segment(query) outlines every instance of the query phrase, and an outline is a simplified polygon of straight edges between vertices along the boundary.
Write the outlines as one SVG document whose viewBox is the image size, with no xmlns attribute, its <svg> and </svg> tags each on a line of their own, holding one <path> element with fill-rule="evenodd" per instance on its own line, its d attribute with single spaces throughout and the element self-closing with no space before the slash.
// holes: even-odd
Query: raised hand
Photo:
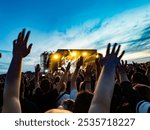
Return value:
<svg viewBox="0 0 150 130">
<path fill-rule="evenodd" d="M 80 68 L 83 64 L 83 57 L 81 56 L 78 60 L 76 66 L 78 68 Z"/>
<path fill-rule="evenodd" d="M 85 76 L 87 76 L 91 77 L 93 69 L 92 65 L 90 64 L 88 65 L 87 65 L 85 73 Z"/>
<path fill-rule="evenodd" d="M 27 34 L 25 34 L 25 29 L 23 29 L 22 32 L 19 33 L 18 37 L 13 43 L 13 56 L 8 70 L 5 82 L 3 98 L 3 105 L 2 112 L 13 112 L 11 113 L 21 112 L 21 106 L 19 98 L 20 96 L 20 83 L 21 79 L 22 65 L 22 58 L 27 56 L 30 52 L 32 47 L 32 44 L 30 44 L 27 48 L 27 44 L 30 33 L 30 31 L 27 32 Z"/>
<path fill-rule="evenodd" d="M 96 66 L 98 66 L 99 68 L 100 64 L 100 58 L 96 58 L 95 61 Z"/>
<path fill-rule="evenodd" d="M 69 62 L 66 68 L 66 71 L 69 71 L 71 66 L 71 63 Z"/>
<path fill-rule="evenodd" d="M 32 47 L 32 44 L 30 44 L 27 48 L 27 43 L 29 38 L 30 32 L 29 30 L 26 35 L 25 33 L 25 29 L 23 29 L 22 32 L 20 32 L 17 39 L 13 41 L 13 56 L 22 58 L 27 56 L 30 52 Z"/>
<path fill-rule="evenodd" d="M 132 62 L 135 70 L 136 69 L 137 70 L 139 68 L 141 68 L 141 65 L 133 61 Z"/>
<path fill-rule="evenodd" d="M 110 50 L 111 44 L 109 43 L 106 50 L 106 56 L 101 60 L 99 61 L 101 62 L 103 66 L 102 67 L 101 73 L 96 86 L 94 96 L 90 107 L 89 112 L 99 112 L 97 113 L 106 112 L 110 112 L 110 106 L 114 89 L 115 79 L 116 66 L 119 64 L 120 60 L 124 54 L 125 52 L 124 50 L 118 57 L 119 50 L 120 52 L 120 44 L 117 48 L 117 43 L 114 44 L 111 53 Z"/>
<path fill-rule="evenodd" d="M 111 44 L 109 43 L 107 47 L 106 54 L 106 55 L 102 60 L 101 58 L 101 62 L 104 66 L 106 63 L 112 63 L 110 64 L 115 65 L 119 64 L 120 59 L 121 59 L 125 52 L 126 51 L 122 51 L 122 52 L 119 57 L 118 54 L 120 50 L 121 45 L 119 45 L 117 43 L 114 44 L 111 53 L 110 50 Z M 117 48 L 117 44 L 118 46 Z"/>
<path fill-rule="evenodd" d="M 121 73 L 126 73 L 127 64 L 127 60 L 125 60 L 125 63 L 122 59 L 121 62 L 118 66 L 118 72 Z"/>
<path fill-rule="evenodd" d="M 124 81 L 129 81 L 127 76 L 126 69 L 127 65 L 127 61 L 124 62 L 123 59 L 119 65 L 118 64 L 118 69 L 119 79 L 120 83 Z"/>
<path fill-rule="evenodd" d="M 35 71 L 36 73 L 40 72 L 41 69 L 39 64 L 38 63 L 35 67 Z"/>
<path fill-rule="evenodd" d="M 63 67 L 61 67 L 61 70 L 64 72 L 67 70 Z"/>
</svg>

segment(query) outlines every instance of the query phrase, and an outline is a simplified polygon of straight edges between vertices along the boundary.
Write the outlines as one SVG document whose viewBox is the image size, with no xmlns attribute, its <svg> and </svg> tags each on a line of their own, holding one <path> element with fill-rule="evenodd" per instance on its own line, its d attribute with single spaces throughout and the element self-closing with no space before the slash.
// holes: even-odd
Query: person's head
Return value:
<svg viewBox="0 0 150 130">
<path fill-rule="evenodd" d="M 87 91 L 91 92 L 91 81 L 84 81 L 80 83 L 80 87 L 79 91 Z"/>
<path fill-rule="evenodd" d="M 150 102 L 150 86 L 149 86 L 142 84 L 138 84 L 134 86 L 134 90 L 136 90 L 139 94 L 140 95 L 141 95 L 144 99 L 145 100 L 149 102 Z"/>
<path fill-rule="evenodd" d="M 76 98 L 74 107 L 74 111 L 72 112 L 79 113 L 88 113 L 89 107 L 90 107 L 93 96 L 93 94 L 91 92 L 87 91 L 81 91 L 83 92 L 79 92 Z"/>
<path fill-rule="evenodd" d="M 33 90 L 35 88 L 35 84 L 34 79 L 31 80 L 27 82 L 29 82 L 29 86 L 28 89 Z"/>
<path fill-rule="evenodd" d="M 70 99 L 66 99 L 68 100 L 64 100 L 62 104 L 63 108 L 66 110 L 68 110 L 73 112 L 74 105 L 74 101 Z"/>
<path fill-rule="evenodd" d="M 146 76 L 139 72 L 137 72 L 133 74 L 131 79 L 132 81 L 132 83 L 136 84 L 140 83 L 138 84 L 144 84 L 148 85 L 149 83 L 148 78 Z"/>
<path fill-rule="evenodd" d="M 60 77 L 58 76 L 57 75 L 54 82 L 57 83 L 60 81 Z"/>
<path fill-rule="evenodd" d="M 51 85 L 51 84 L 48 79 L 47 80 L 46 78 L 42 80 L 40 84 L 40 87 L 44 93 L 47 93 L 51 88 L 50 89 Z"/>
<path fill-rule="evenodd" d="M 42 95 L 43 93 L 41 89 L 41 88 L 38 87 L 35 91 L 35 95 L 38 96 Z"/>
<path fill-rule="evenodd" d="M 87 82 L 82 82 L 80 83 L 80 87 L 79 91 L 85 91 L 86 83 Z"/>
</svg>

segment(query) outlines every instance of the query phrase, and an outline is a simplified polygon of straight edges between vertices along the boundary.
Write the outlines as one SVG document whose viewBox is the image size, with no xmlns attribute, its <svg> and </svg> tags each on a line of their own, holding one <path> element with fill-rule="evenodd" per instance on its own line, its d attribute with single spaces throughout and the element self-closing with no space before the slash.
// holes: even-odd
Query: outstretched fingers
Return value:
<svg viewBox="0 0 150 130">
<path fill-rule="evenodd" d="M 21 43 L 21 38 L 22 32 L 21 32 L 18 34 L 17 43 Z"/>
<path fill-rule="evenodd" d="M 30 53 L 32 46 L 32 45 L 31 43 L 28 47 L 27 44 L 30 34 L 30 32 L 29 30 L 26 34 L 25 31 L 25 29 L 23 29 L 19 34 L 16 40 L 13 41 L 13 54 L 16 55 L 17 55 L 23 58 L 24 57 L 25 57 Z"/>
<path fill-rule="evenodd" d="M 116 51 L 116 54 L 117 56 L 120 50 L 121 45 L 119 45 Z"/>
<path fill-rule="evenodd" d="M 121 46 L 121 45 L 116 44 L 118 43 L 115 43 L 112 50 L 112 54 L 115 54 L 117 56 L 120 50 Z M 121 59 L 125 53 L 125 51 L 122 51 L 122 52 L 118 58 Z M 118 47 L 116 51 L 116 49 L 117 45 L 118 45 Z"/>
<path fill-rule="evenodd" d="M 122 60 L 121 60 L 121 65 L 125 66 L 124 65 L 124 61 Z"/>
<path fill-rule="evenodd" d="M 111 54 L 112 52 L 112 54 L 115 53 L 116 48 L 117 44 L 116 42 L 113 47 Z"/>
<path fill-rule="evenodd" d="M 110 54 L 110 50 L 111 44 L 110 43 L 107 45 L 106 56 Z"/>
<path fill-rule="evenodd" d="M 116 43 L 114 44 L 112 49 L 111 53 L 110 52 L 111 44 L 109 43 L 107 47 L 106 54 L 106 56 L 110 54 L 114 54 L 117 55 L 118 55 L 121 47 L 121 45 L 119 45 Z M 120 57 L 120 60 L 122 56 L 123 56 L 125 52 L 124 50 L 119 57 Z M 118 45 L 118 49 L 117 47 Z M 117 49 L 116 50 L 116 48 L 117 48 Z"/>
<path fill-rule="evenodd" d="M 21 35 L 21 40 L 23 41 L 24 40 L 25 30 L 26 29 L 23 29 Z"/>
<path fill-rule="evenodd" d="M 26 37 L 25 35 L 25 31 L 27 30 L 23 29 L 18 35 L 17 39 L 17 43 L 21 44 L 19 43 L 23 44 L 27 44 L 28 38 L 29 40 L 30 31 L 27 32 Z"/>
<path fill-rule="evenodd" d="M 28 51 L 30 54 L 31 49 L 33 44 L 31 43 L 28 47 Z"/>
<path fill-rule="evenodd" d="M 127 60 L 125 60 L 125 66 L 127 66 Z"/>
<path fill-rule="evenodd" d="M 27 44 L 30 34 L 30 31 L 28 31 L 24 39 L 24 44 Z"/>
<path fill-rule="evenodd" d="M 119 59 L 121 59 L 125 53 L 125 51 L 123 51 L 119 57 Z"/>
<path fill-rule="evenodd" d="M 68 72 L 71 66 L 71 62 L 69 62 L 66 68 L 66 69 Z"/>
<path fill-rule="evenodd" d="M 13 42 L 13 46 L 16 46 L 17 42 L 16 38 Z"/>
</svg>

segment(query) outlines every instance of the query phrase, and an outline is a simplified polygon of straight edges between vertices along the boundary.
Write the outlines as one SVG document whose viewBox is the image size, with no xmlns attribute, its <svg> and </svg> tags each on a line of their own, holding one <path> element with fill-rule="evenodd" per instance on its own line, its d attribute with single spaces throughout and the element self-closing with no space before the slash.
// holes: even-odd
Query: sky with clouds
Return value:
<svg viewBox="0 0 150 130">
<path fill-rule="evenodd" d="M 105 49 L 108 42 L 113 43 L 117 42 L 122 45 L 122 49 L 126 49 L 126 53 L 123 58 L 129 61 L 133 61 L 142 62 L 150 61 L 150 0 L 83 0 L 0 0 L 0 51 L 3 56 L 0 60 L 0 73 L 5 73 L 7 70 L 11 60 L 12 56 L 12 41 L 17 37 L 18 33 L 22 28 L 26 28 L 27 30 L 31 30 L 31 34 L 29 42 L 33 42 L 33 47 L 30 55 L 24 59 L 23 71 L 33 70 L 35 64 L 39 63 L 40 59 L 40 54 L 44 51 L 48 51 L 66 48 L 70 49 L 74 48 L 79 49 L 83 48 L 98 49 L 99 52 L 105 54 Z"/>
</svg>

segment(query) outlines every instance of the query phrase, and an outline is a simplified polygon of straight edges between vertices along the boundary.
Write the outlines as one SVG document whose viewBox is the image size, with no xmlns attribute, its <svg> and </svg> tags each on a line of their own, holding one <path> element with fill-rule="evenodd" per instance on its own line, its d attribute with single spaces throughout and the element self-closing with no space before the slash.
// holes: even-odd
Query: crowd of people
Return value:
<svg viewBox="0 0 150 130">
<path fill-rule="evenodd" d="M 4 113 L 17 113 L 21 112 L 26 113 L 41 113 L 45 112 L 52 113 L 67 113 L 69 112 L 76 113 L 135 113 L 150 112 L 150 62 L 142 63 L 135 63 L 129 64 L 125 61 L 121 60 L 126 51 L 120 51 L 121 46 L 116 43 L 112 45 L 109 43 L 106 49 L 106 55 L 102 58 L 96 58 L 94 65 L 88 64 L 83 69 L 84 60 L 82 56 L 77 60 L 74 72 L 72 74 L 70 71 L 71 64 L 69 62 L 66 68 L 64 68 L 60 71 L 51 72 L 47 73 L 43 76 L 41 72 L 41 68 L 39 64 L 35 65 L 35 72 L 22 72 L 22 60 L 29 54 L 32 49 L 32 44 L 28 45 L 28 41 L 30 34 L 30 30 L 26 33 L 24 28 L 19 34 L 16 40 L 13 41 L 13 54 L 12 58 L 7 74 L 0 75 L 0 111 Z M 0 58 L 3 56 L 0 54 Z"/>
</svg>

